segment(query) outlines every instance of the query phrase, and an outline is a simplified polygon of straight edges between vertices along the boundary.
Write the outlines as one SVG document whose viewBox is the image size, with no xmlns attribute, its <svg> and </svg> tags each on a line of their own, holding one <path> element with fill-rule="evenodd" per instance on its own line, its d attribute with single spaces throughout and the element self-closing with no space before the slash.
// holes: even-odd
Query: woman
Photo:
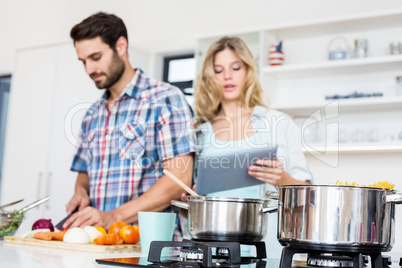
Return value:
<svg viewBox="0 0 402 268">
<path fill-rule="evenodd" d="M 265 96 L 258 81 L 254 58 L 245 43 L 237 37 L 224 37 L 211 45 L 206 55 L 202 70 L 197 80 L 195 94 L 195 102 L 198 151 L 200 155 L 215 154 L 223 151 L 236 150 L 248 148 L 252 149 L 262 145 L 278 146 L 276 161 L 262 160 L 256 162 L 261 166 L 250 166 L 248 171 L 250 175 L 265 183 L 260 186 L 254 186 L 219 192 L 209 195 L 225 197 L 264 198 L 267 190 L 276 191 L 275 186 L 298 184 L 309 184 L 312 177 L 301 149 L 301 144 L 297 129 L 291 118 L 286 114 L 269 108 L 264 103 Z M 267 250 L 268 256 L 277 257 L 281 249 L 276 237 L 276 213 L 270 217 L 268 236 Z"/>
</svg>

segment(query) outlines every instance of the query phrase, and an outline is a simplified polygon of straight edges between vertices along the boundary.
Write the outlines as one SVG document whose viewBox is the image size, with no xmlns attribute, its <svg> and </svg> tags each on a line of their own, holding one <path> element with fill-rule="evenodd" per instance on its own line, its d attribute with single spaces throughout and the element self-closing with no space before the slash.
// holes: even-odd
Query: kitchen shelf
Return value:
<svg viewBox="0 0 402 268">
<path fill-rule="evenodd" d="M 402 110 L 402 96 L 398 96 L 396 97 L 381 97 L 359 98 L 347 99 L 327 100 L 319 104 L 306 104 L 291 106 L 280 106 L 282 105 L 274 106 L 273 108 L 284 112 L 290 115 L 307 116 L 333 102 L 339 102 L 339 113 L 359 112 L 363 112 L 368 110 L 373 111 Z"/>
<path fill-rule="evenodd" d="M 326 75 L 331 74 L 338 75 L 341 73 L 349 74 L 367 72 L 374 72 L 380 70 L 391 70 L 397 68 L 402 68 L 402 55 L 388 55 L 384 56 L 361 58 L 356 58 L 321 62 L 317 62 L 302 64 L 296 64 L 277 66 L 266 66 L 262 69 L 262 73 L 269 75 L 274 78 L 283 78 L 296 75 L 298 77 L 302 77 L 308 75 Z"/>
<path fill-rule="evenodd" d="M 323 147 L 318 147 L 314 148 L 315 151 L 319 153 L 373 153 L 377 152 L 386 153 L 402 153 L 402 145 L 383 145 L 385 146 L 377 145 L 356 145 L 352 146 L 352 145 L 348 146 L 344 145 L 346 146 L 342 146 L 336 147 L 337 146 Z M 302 150 L 305 154 L 309 154 L 309 151 L 303 148 Z"/>
<path fill-rule="evenodd" d="M 401 132 L 402 118 L 402 96 L 395 96 L 395 77 L 402 75 L 402 54 L 389 56 L 389 44 L 398 36 L 402 36 L 402 8 L 391 10 L 380 10 L 369 13 L 317 19 L 273 25 L 229 33 L 220 33 L 220 35 L 236 35 L 242 38 L 250 48 L 258 63 L 258 72 L 261 85 L 269 99 L 273 108 L 298 119 L 297 127 L 303 127 L 302 122 L 303 118 L 320 113 L 321 119 L 316 118 L 319 125 L 312 126 L 309 131 L 318 135 L 324 125 L 333 126 L 338 125 L 341 132 L 352 136 L 359 132 L 370 133 L 370 129 L 375 129 L 384 137 L 390 137 Z M 361 144 L 343 143 L 339 146 L 323 148 L 318 143 L 315 149 L 331 153 L 354 153 L 377 152 L 389 153 L 402 152 L 402 145 L 397 139 L 382 139 L 387 141 L 383 147 L 377 143 L 369 144 Z M 342 60 L 328 60 L 328 52 L 336 48 L 336 42 L 331 42 L 340 36 L 347 42 L 341 48 L 351 54 L 354 40 L 362 38 L 368 40 L 368 58 L 350 58 Z M 279 40 L 283 41 L 283 47 L 285 62 L 280 66 L 269 66 L 269 47 Z M 210 35 L 198 39 L 199 51 L 197 61 L 201 64 L 207 48 L 217 35 Z M 354 92 L 370 94 L 375 93 L 382 93 L 383 97 L 372 97 L 326 100 L 325 97 L 336 95 L 345 96 Z M 328 144 L 337 144 L 336 130 L 328 130 Z"/>
</svg>

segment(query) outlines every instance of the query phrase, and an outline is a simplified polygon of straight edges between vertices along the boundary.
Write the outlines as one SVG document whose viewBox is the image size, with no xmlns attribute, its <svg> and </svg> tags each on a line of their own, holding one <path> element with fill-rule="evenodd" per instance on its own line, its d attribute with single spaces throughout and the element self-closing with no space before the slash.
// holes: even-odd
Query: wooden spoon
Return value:
<svg viewBox="0 0 402 268">
<path fill-rule="evenodd" d="M 167 170 L 165 168 L 162 172 L 174 181 L 187 192 L 191 195 L 194 196 L 199 196 L 199 195 L 184 183 L 178 178 Z"/>
</svg>

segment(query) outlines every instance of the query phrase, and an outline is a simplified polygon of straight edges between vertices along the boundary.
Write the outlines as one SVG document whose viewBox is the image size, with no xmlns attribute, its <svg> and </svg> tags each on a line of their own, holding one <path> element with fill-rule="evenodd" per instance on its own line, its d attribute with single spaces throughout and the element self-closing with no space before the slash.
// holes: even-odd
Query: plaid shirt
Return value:
<svg viewBox="0 0 402 268">
<path fill-rule="evenodd" d="M 109 95 L 107 91 L 87 112 L 83 119 L 81 133 L 81 143 L 73 161 L 71 171 L 87 172 L 89 176 L 89 190 L 92 206 L 103 211 L 110 211 L 129 201 L 137 198 L 147 191 L 162 175 L 162 161 L 179 156 L 186 155 L 196 151 L 196 141 L 192 118 L 192 112 L 183 95 L 179 89 L 168 84 L 147 78 L 140 69 L 136 69 L 134 77 L 115 102 L 108 110 L 106 102 Z M 173 211 L 172 206 L 164 211 Z"/>
</svg>

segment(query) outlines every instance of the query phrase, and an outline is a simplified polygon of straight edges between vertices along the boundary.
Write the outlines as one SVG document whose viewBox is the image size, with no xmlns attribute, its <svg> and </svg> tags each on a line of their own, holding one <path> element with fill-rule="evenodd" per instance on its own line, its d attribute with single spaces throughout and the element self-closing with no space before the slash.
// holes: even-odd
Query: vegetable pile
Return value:
<svg viewBox="0 0 402 268">
<path fill-rule="evenodd" d="M 36 229 L 28 233 L 23 237 L 34 237 L 34 238 L 48 241 L 53 240 L 57 240 L 65 242 L 65 243 L 80 244 L 94 243 L 98 245 L 112 245 L 133 244 L 138 243 L 140 239 L 138 226 L 131 226 L 124 222 L 116 222 L 111 225 L 107 233 L 103 227 L 85 226 L 84 228 L 74 227 L 61 232 L 54 232 L 50 230 L 52 226 L 50 220 L 41 220 L 36 221 L 33 227 L 44 227 L 47 229 Z"/>
</svg>

